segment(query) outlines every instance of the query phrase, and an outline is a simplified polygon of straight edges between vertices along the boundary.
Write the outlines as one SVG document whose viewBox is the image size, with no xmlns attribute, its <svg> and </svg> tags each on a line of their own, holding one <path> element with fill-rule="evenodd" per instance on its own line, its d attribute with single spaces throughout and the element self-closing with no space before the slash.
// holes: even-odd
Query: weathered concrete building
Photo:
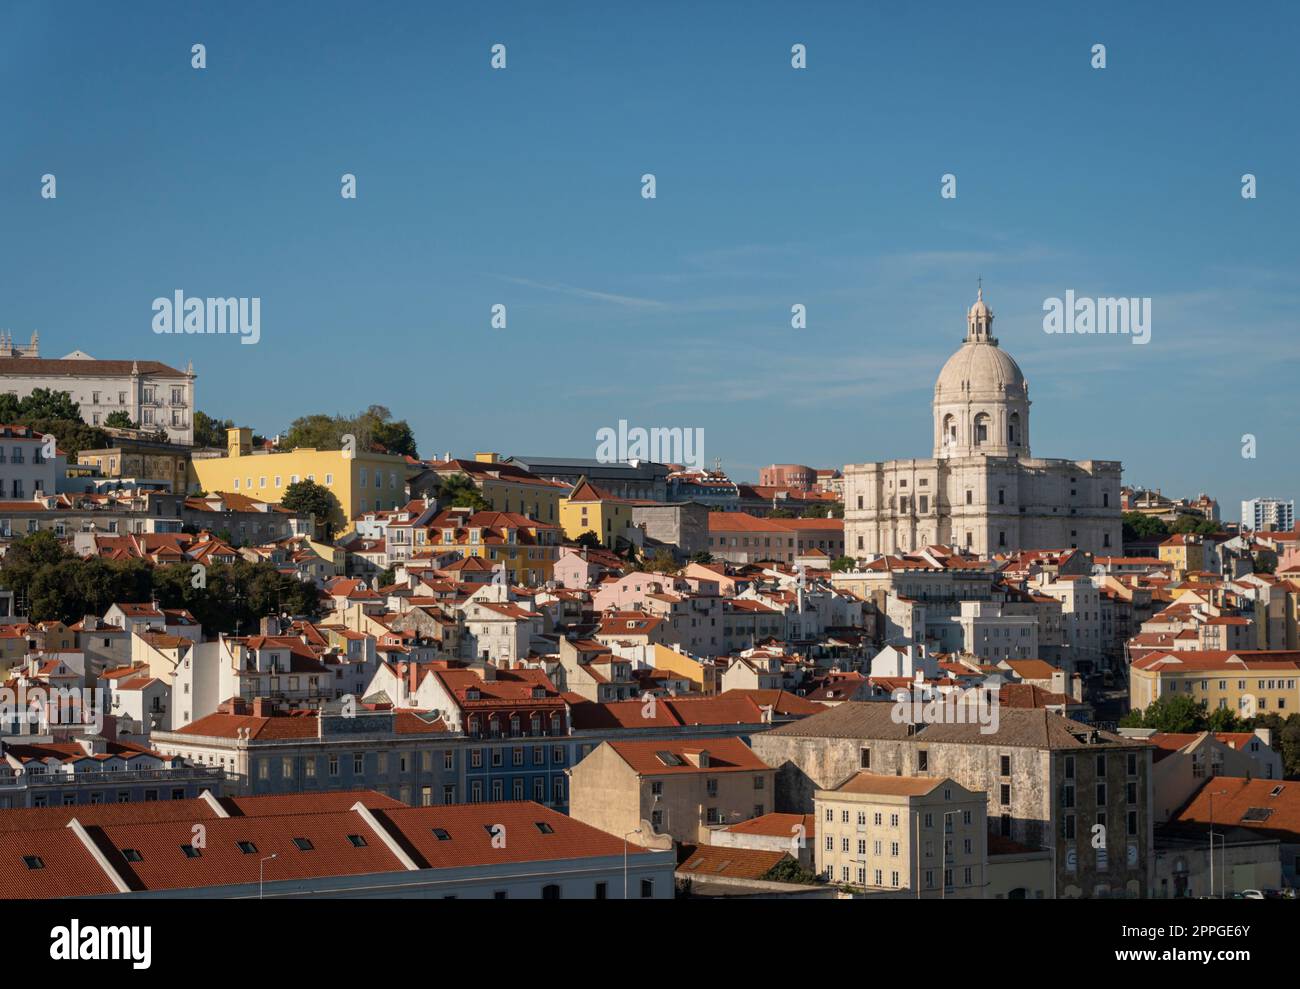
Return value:
<svg viewBox="0 0 1300 989">
<path fill-rule="evenodd" d="M 706 552 L 709 546 L 708 507 L 698 502 L 687 501 L 658 504 L 632 506 L 633 525 L 643 529 L 646 538 L 674 547 L 680 557 L 685 558 L 700 552 Z"/>
<path fill-rule="evenodd" d="M 910 724 L 895 717 L 892 702 L 849 703 L 753 737 L 753 751 L 776 771 L 776 811 L 803 814 L 813 809 L 816 790 L 836 787 L 851 774 L 864 770 L 887 775 L 948 777 L 986 795 L 989 830 L 996 837 L 1009 838 L 1031 849 L 1053 849 L 1055 866 L 1055 897 L 1143 896 L 1149 886 L 1152 841 L 1151 794 L 1151 745 L 1098 730 L 1040 709 L 1000 709 L 995 730 L 984 734 L 979 723 Z"/>
<path fill-rule="evenodd" d="M 656 835 L 666 834 L 680 842 L 708 844 L 710 833 L 729 824 L 764 816 L 772 811 L 773 771 L 737 738 L 680 738 L 648 741 L 610 741 L 602 744 L 571 769 L 570 816 L 613 834 L 627 834 L 648 822 Z"/>
</svg>

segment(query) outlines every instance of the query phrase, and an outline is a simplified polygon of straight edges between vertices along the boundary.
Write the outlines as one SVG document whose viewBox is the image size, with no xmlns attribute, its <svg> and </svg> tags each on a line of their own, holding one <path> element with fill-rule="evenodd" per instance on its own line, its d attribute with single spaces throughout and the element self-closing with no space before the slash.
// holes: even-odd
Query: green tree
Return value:
<svg viewBox="0 0 1300 989">
<path fill-rule="evenodd" d="M 830 568 L 833 572 L 845 572 L 854 570 L 856 566 L 856 562 L 853 557 L 845 556 L 841 556 L 832 561 Z"/>
<path fill-rule="evenodd" d="M 331 538 L 336 523 L 343 518 L 342 508 L 336 496 L 327 488 L 307 478 L 288 485 L 280 502 L 281 506 L 291 511 L 309 514 L 314 518 L 318 532 L 327 540 Z"/>
<path fill-rule="evenodd" d="M 1167 538 L 1169 530 L 1164 521 L 1159 518 L 1138 512 L 1130 511 L 1122 514 L 1122 538 L 1124 542 L 1148 541 Z"/>
<path fill-rule="evenodd" d="M 413 431 L 405 420 L 380 422 L 374 426 L 374 440 L 392 454 L 407 456 L 414 458 L 418 457 L 416 443 Z"/>
<path fill-rule="evenodd" d="M 1144 719 L 1142 710 L 1133 709 L 1122 715 L 1118 722 L 1119 727 L 1132 728 L 1142 728 Z"/>
<path fill-rule="evenodd" d="M 102 429 L 88 425 L 79 419 L 43 419 L 27 419 L 22 422 L 32 428 L 35 433 L 53 435 L 59 450 L 65 454 L 69 463 L 75 462 L 80 451 L 90 449 L 101 449 L 111 445 L 111 439 Z"/>
<path fill-rule="evenodd" d="M 122 410 L 116 410 L 109 414 L 104 421 L 104 426 L 115 428 L 134 429 L 138 428 L 136 424 L 130 417 L 128 413 Z"/>
<path fill-rule="evenodd" d="M 159 567 L 153 571 L 154 591 L 163 607 L 188 609 L 203 626 L 206 634 L 215 634 L 219 632 L 248 634 L 257 628 L 261 618 L 273 614 L 313 617 L 318 613 L 318 599 L 313 585 L 281 572 L 272 564 L 239 560 L 232 564 L 213 564 L 206 567 L 204 585 L 195 588 L 191 564 L 185 563 Z"/>
<path fill-rule="evenodd" d="M 1154 729 L 1162 732 L 1179 733 L 1199 732 L 1206 729 L 1207 721 L 1207 714 L 1204 702 L 1198 702 L 1186 695 L 1163 696 L 1153 701 L 1142 713 L 1141 727 Z"/>
<path fill-rule="evenodd" d="M 384 406 L 372 405 L 355 416 L 314 414 L 299 417 L 292 422 L 281 440 L 281 449 L 288 450 L 300 447 L 312 447 L 318 449 L 341 449 L 344 435 L 354 436 L 357 449 L 365 451 L 377 444 L 394 454 L 417 456 L 414 435 L 406 420 L 392 420 L 390 411 Z"/>
<path fill-rule="evenodd" d="M 20 401 L 16 395 L 11 393 L 0 394 L 0 423 L 18 423 L 22 417 Z"/>
<path fill-rule="evenodd" d="M 53 567 L 71 556 L 51 530 L 41 530 L 36 533 L 24 536 L 13 543 L 0 561 L 0 584 L 13 591 L 19 597 L 30 601 L 33 580 L 42 569 Z M 30 615 L 30 603 L 27 609 Z"/>
<path fill-rule="evenodd" d="M 441 479 L 435 494 L 439 509 L 460 508 L 469 508 L 476 512 L 490 510 L 491 506 L 483 497 L 476 485 L 465 475 L 451 475 Z"/>
<path fill-rule="evenodd" d="M 651 571 L 670 575 L 680 573 L 680 568 L 673 553 L 667 549 L 659 548 L 645 563 L 645 569 Z"/>
<path fill-rule="evenodd" d="M 1221 523 L 1196 515 L 1182 515 L 1169 528 L 1170 534 L 1188 533 L 1192 534 L 1209 535 L 1222 531 Z"/>
<path fill-rule="evenodd" d="M 81 412 L 78 404 L 72 400 L 69 392 L 52 390 L 43 388 L 37 388 L 19 402 L 20 416 L 25 420 L 38 419 L 82 420 Z"/>
<path fill-rule="evenodd" d="M 706 551 L 700 551 L 690 555 L 688 562 L 702 564 L 712 564 L 714 561 L 712 554 Z"/>
<path fill-rule="evenodd" d="M 1292 713 L 1284 722 L 1275 715 L 1276 722 L 1273 726 L 1273 747 L 1281 753 L 1283 761 L 1283 770 L 1286 778 L 1300 778 L 1300 713 Z"/>
<path fill-rule="evenodd" d="M 1223 732 L 1237 732 L 1245 729 L 1235 712 L 1228 708 L 1218 708 L 1208 714 L 1206 721 L 1206 730 L 1218 733 Z"/>
<path fill-rule="evenodd" d="M 194 445 L 202 447 L 208 447 L 225 448 L 227 444 L 227 430 L 235 427 L 234 421 L 230 419 L 217 419 L 210 416 L 201 411 L 196 411 L 193 418 Z"/>
<path fill-rule="evenodd" d="M 816 875 L 802 866 L 797 860 L 787 855 L 760 877 L 760 881 L 791 883 L 810 885 L 817 881 Z"/>
<path fill-rule="evenodd" d="M 593 530 L 587 530 L 580 534 L 574 541 L 578 546 L 589 549 L 599 549 L 602 545 L 600 538 Z"/>
<path fill-rule="evenodd" d="M 343 435 L 350 433 L 355 436 L 350 427 L 352 422 L 341 416 L 330 416 L 322 414 L 311 414 L 295 419 L 281 438 L 280 444 L 281 450 L 290 450 L 301 447 L 320 449 L 341 449 Z M 356 437 L 359 450 L 364 448 L 361 437 Z"/>
</svg>

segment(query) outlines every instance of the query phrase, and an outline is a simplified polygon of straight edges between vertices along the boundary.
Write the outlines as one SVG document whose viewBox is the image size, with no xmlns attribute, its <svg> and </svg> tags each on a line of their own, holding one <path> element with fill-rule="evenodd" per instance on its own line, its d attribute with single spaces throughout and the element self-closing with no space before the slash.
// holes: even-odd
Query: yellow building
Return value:
<svg viewBox="0 0 1300 989">
<path fill-rule="evenodd" d="M 1170 564 L 1174 571 L 1174 580 L 1182 581 L 1188 573 L 1206 570 L 1205 563 L 1204 536 L 1184 532 L 1171 536 L 1159 545 L 1159 557 L 1161 561 Z"/>
<path fill-rule="evenodd" d="M 1244 717 L 1276 713 L 1284 719 L 1300 709 L 1300 652 L 1270 651 L 1189 651 L 1185 652 L 1156 652 L 1133 661 L 1129 673 L 1131 710 L 1144 710 L 1157 698 L 1187 697 L 1198 703 L 1204 703 L 1208 712 L 1225 709 Z"/>
<path fill-rule="evenodd" d="M 560 523 L 567 539 L 575 540 L 585 532 L 593 532 L 599 537 L 601 544 L 611 549 L 619 549 L 619 540 L 631 541 L 630 531 L 633 527 L 633 508 L 639 502 L 615 497 L 591 484 L 583 476 L 574 486 L 570 494 L 559 501 Z"/>
<path fill-rule="evenodd" d="M 717 666 L 711 662 L 704 662 L 662 645 L 655 644 L 651 646 L 654 668 L 683 677 L 692 684 L 692 689 L 703 695 L 712 695 L 718 692 L 720 676 Z"/>
<path fill-rule="evenodd" d="M 371 510 L 399 508 L 407 502 L 405 486 L 409 468 L 404 457 L 358 450 L 352 451 L 300 448 L 286 452 L 253 452 L 250 428 L 228 429 L 228 448 L 226 457 L 196 458 L 191 461 L 191 483 L 203 491 L 237 492 L 278 504 L 289 484 L 308 479 L 329 489 L 339 501 L 342 512 L 333 522 L 340 529 L 359 513 Z"/>
<path fill-rule="evenodd" d="M 559 553 L 561 531 L 558 525 L 541 522 L 520 514 L 485 511 L 474 513 L 467 509 L 450 509 L 440 513 L 426 525 L 415 529 L 412 561 L 454 551 L 461 559 L 479 558 L 494 570 L 501 565 L 510 583 L 537 585 L 551 580 Z"/>
<path fill-rule="evenodd" d="M 430 464 L 428 477 L 412 481 L 412 498 L 433 492 L 434 480 L 456 476 L 468 478 L 492 509 L 497 512 L 526 515 L 539 521 L 554 524 L 559 521 L 559 500 L 569 492 L 569 485 L 542 478 L 515 465 L 501 463 L 496 452 L 478 452 L 474 460 L 450 459 Z"/>
</svg>

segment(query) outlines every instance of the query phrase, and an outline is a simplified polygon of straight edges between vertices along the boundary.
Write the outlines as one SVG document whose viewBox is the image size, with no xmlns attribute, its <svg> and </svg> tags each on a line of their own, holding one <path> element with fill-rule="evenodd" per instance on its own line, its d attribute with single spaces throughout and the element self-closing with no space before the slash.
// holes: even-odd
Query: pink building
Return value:
<svg viewBox="0 0 1300 989">
<path fill-rule="evenodd" d="M 817 471 L 808 466 L 795 464 L 774 464 L 760 470 L 759 486 L 789 487 L 804 490 L 812 489 L 817 482 Z"/>
</svg>

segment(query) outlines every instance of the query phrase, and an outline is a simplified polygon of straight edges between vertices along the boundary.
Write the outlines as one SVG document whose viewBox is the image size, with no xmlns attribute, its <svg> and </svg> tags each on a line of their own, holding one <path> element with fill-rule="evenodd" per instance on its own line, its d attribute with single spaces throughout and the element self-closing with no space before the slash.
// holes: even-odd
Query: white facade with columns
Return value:
<svg viewBox="0 0 1300 989">
<path fill-rule="evenodd" d="M 982 299 L 982 290 L 968 313 L 966 338 L 938 375 L 933 403 L 934 447 L 932 458 L 845 465 L 845 554 L 859 558 L 909 551 L 930 544 L 948 544 L 984 556 L 1023 549 L 1077 548 L 1100 554 L 1120 552 L 1122 527 L 1120 505 L 1121 465 L 1118 461 L 1041 459 L 1030 456 L 1029 389 L 1020 368 L 992 334 L 993 313 Z"/>
</svg>

